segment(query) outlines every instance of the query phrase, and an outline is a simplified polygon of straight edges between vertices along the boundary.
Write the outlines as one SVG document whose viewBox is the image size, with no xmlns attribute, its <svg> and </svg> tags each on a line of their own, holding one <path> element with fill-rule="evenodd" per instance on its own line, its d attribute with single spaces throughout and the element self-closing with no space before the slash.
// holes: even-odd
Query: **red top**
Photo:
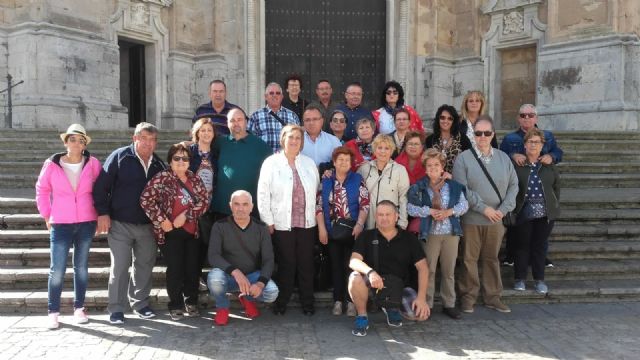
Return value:
<svg viewBox="0 0 640 360">
<path fill-rule="evenodd" d="M 395 160 L 398 163 L 402 165 L 406 168 L 410 181 L 410 185 L 412 185 L 420 179 L 426 175 L 426 170 L 422 164 L 421 157 L 417 160 L 412 171 L 409 166 L 409 155 L 404 151 L 402 151 Z"/>
<path fill-rule="evenodd" d="M 170 220 L 173 222 L 177 216 L 183 212 L 193 206 L 193 199 L 185 189 L 180 185 L 178 185 L 179 189 L 177 189 L 176 196 L 174 199 Z M 196 222 L 192 220 L 187 219 L 182 228 L 187 232 L 191 234 L 196 234 L 197 226 Z M 185 183 L 186 187 L 193 193 L 193 188 L 191 183 L 188 179 Z"/>
</svg>

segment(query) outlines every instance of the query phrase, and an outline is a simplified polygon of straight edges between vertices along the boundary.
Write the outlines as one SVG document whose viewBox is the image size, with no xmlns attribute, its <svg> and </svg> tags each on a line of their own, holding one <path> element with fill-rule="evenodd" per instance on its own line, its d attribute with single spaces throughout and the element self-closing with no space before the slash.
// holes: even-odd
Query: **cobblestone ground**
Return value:
<svg viewBox="0 0 640 360">
<path fill-rule="evenodd" d="M 348 359 L 545 359 L 549 358 L 570 359 L 638 359 L 640 354 L 640 303 L 608 304 L 512 305 L 512 314 L 502 314 L 480 307 L 460 321 L 450 320 L 438 312 L 426 323 L 406 323 L 402 328 L 388 328 L 382 313 L 370 314 L 371 326 L 368 336 L 361 338 L 350 335 L 352 319 L 331 316 L 328 309 L 321 309 L 311 318 L 303 317 L 299 309 L 291 308 L 284 317 L 275 317 L 267 311 L 256 321 L 234 316 L 227 327 L 212 327 L 211 312 L 204 312 L 202 317 L 173 323 L 165 313 L 153 320 L 142 320 L 127 314 L 126 326 L 111 326 L 106 315 L 93 313 L 90 324 L 79 326 L 72 323 L 70 316 L 61 317 L 61 328 L 54 331 L 44 330 L 46 316 L 19 316 L 7 314 L 0 316 L 0 358 L 5 359 L 169 359 Z"/>
</svg>

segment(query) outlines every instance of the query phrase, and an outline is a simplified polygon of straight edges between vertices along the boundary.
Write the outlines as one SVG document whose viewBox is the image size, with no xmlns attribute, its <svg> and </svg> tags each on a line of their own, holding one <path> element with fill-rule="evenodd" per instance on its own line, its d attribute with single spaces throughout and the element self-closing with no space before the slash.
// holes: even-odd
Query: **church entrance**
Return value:
<svg viewBox="0 0 640 360">
<path fill-rule="evenodd" d="M 328 79 L 332 85 L 334 100 L 342 101 L 346 84 L 356 81 L 363 85 L 365 106 L 378 109 L 380 94 L 385 81 L 386 51 L 386 0 L 352 0 L 348 1 L 328 0 L 323 1 L 311 0 L 265 0 L 266 54 L 266 82 L 277 82 L 286 87 L 285 81 L 288 76 L 295 73 L 302 77 L 302 97 L 311 100 L 315 99 L 315 83 L 321 79 Z"/>
</svg>

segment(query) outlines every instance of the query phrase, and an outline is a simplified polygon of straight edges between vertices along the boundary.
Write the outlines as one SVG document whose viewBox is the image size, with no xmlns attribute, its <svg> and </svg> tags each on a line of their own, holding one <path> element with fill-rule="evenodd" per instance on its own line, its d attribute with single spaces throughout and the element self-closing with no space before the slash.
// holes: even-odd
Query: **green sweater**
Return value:
<svg viewBox="0 0 640 360">
<path fill-rule="evenodd" d="M 237 190 L 246 190 L 252 195 L 255 204 L 256 198 L 257 184 L 262 163 L 266 158 L 272 154 L 271 148 L 263 141 L 254 135 L 250 133 L 244 138 L 236 141 L 232 136 L 228 135 L 216 140 L 216 149 L 219 155 L 218 159 L 216 179 L 216 187 L 212 199 L 212 203 L 210 207 L 213 211 L 224 214 L 231 214 L 229 204 L 231 194 Z M 254 207 L 255 212 L 258 207 Z"/>
<path fill-rule="evenodd" d="M 500 211 L 504 214 L 515 209 L 516 196 L 518 192 L 518 179 L 510 158 L 503 152 L 494 148 L 493 156 L 488 165 L 484 164 L 499 190 L 503 200 L 501 206 L 499 198 L 471 151 L 467 150 L 463 152 L 456 158 L 453 169 L 453 179 L 466 187 L 465 195 L 469 204 L 469 211 L 462 218 L 463 224 L 484 225 L 492 225 L 491 221 L 484 216 L 483 211 L 488 206 Z"/>
</svg>

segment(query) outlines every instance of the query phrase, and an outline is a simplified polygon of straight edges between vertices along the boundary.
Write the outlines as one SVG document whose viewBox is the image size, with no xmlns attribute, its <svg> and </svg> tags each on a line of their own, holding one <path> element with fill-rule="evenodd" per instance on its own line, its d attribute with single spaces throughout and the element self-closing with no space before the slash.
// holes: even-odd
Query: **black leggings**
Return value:
<svg viewBox="0 0 640 360">
<path fill-rule="evenodd" d="M 333 301 L 341 301 L 350 300 L 347 290 L 347 281 L 350 271 L 348 267 L 354 243 L 352 239 L 350 242 L 339 242 L 329 239 L 328 245 L 333 286 Z M 346 293 L 347 298 L 344 297 Z"/>
<path fill-rule="evenodd" d="M 185 303 L 189 305 L 197 305 L 198 296 L 199 274 L 201 270 L 199 261 L 201 241 L 181 228 L 178 228 L 166 233 L 165 238 L 165 244 L 161 245 L 160 248 L 167 266 L 166 273 L 166 286 L 169 299 L 168 308 L 171 310 L 184 309 Z"/>
<path fill-rule="evenodd" d="M 294 228 L 290 231 L 280 231 L 276 230 L 273 235 L 273 239 L 275 259 L 278 266 L 277 275 L 277 282 L 279 289 L 279 295 L 275 303 L 281 306 L 287 306 L 293 291 L 295 280 L 297 274 L 300 302 L 303 307 L 313 306 L 314 302 L 314 247 L 317 237 L 317 227 L 307 228 Z"/>
<path fill-rule="evenodd" d="M 554 225 L 554 221 L 549 221 L 545 216 L 544 218 L 529 220 L 510 229 L 513 234 L 513 239 L 515 247 L 514 270 L 514 275 L 515 279 L 526 280 L 527 270 L 530 265 L 532 269 L 532 275 L 534 280 L 544 280 L 545 263 L 546 251 L 548 243 L 548 239 Z"/>
</svg>

